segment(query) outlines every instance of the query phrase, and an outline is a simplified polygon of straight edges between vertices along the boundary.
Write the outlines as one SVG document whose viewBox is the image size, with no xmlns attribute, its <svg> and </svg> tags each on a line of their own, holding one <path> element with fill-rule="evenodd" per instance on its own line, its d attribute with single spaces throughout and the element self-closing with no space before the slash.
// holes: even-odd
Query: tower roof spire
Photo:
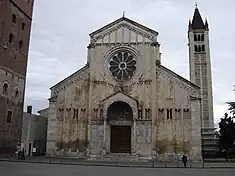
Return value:
<svg viewBox="0 0 235 176">
<path fill-rule="evenodd" d="M 200 14 L 197 3 L 196 1 L 196 5 L 193 17 L 192 24 L 192 29 L 205 29 L 205 25 Z"/>
</svg>

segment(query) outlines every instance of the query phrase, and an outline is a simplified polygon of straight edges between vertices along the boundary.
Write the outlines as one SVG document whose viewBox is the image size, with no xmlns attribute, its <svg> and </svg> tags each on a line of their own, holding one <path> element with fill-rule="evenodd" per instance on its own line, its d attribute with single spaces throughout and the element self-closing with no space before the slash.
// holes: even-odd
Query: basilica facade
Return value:
<svg viewBox="0 0 235 176">
<path fill-rule="evenodd" d="M 208 24 L 203 22 L 197 8 L 196 7 L 193 21 L 189 23 L 190 71 L 190 81 L 184 78 L 165 67 L 161 63 L 160 45 L 158 39 L 158 32 L 151 29 L 127 18 L 123 17 L 97 30 L 90 34 L 90 42 L 87 53 L 87 63 L 84 67 L 52 87 L 51 88 L 51 96 L 49 100 L 49 106 L 47 109 L 40 111 L 41 115 L 48 117 L 47 152 L 48 155 L 76 155 L 82 152 L 90 156 L 101 156 L 120 154 L 130 156 L 156 158 L 168 157 L 171 158 L 184 154 L 188 155 L 193 160 L 201 160 L 201 132 L 202 126 L 209 125 L 212 120 L 208 118 L 204 119 L 204 108 L 213 105 L 208 103 L 208 99 L 212 98 L 209 82 L 205 88 L 196 81 L 203 79 L 203 72 L 198 73 L 198 65 L 197 58 L 204 58 L 208 59 L 209 47 L 206 42 L 208 41 Z M 205 89 L 209 91 L 207 99 L 202 99 L 205 94 Z M 198 36 L 203 36 L 203 39 L 196 40 Z M 207 74 L 207 78 L 212 76 Z"/>
</svg>

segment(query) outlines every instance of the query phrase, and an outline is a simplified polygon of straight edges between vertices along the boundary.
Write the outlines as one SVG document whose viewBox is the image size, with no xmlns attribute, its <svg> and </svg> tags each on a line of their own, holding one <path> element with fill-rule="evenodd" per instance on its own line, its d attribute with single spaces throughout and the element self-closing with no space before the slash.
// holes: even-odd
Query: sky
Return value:
<svg viewBox="0 0 235 176">
<path fill-rule="evenodd" d="M 26 88 L 26 94 L 25 107 L 32 104 L 34 113 L 41 109 L 48 107 L 48 100 L 51 91 L 48 89 L 86 64 L 87 56 L 87 47 L 89 43 L 89 34 L 99 28 L 121 17 L 124 10 L 126 17 L 155 30 L 159 32 L 159 36 L 158 40 L 161 45 L 162 61 L 163 65 L 184 77 L 189 79 L 188 47 L 187 42 L 188 21 L 192 18 L 195 7 L 195 1 L 191 0 L 103 0 L 97 1 L 91 0 L 35 0 L 30 46 Z M 235 42 L 233 34 L 235 30 L 234 18 L 235 14 L 234 8 L 235 4 L 234 0 L 216 0 L 198 0 L 198 7 L 203 19 L 207 18 L 210 30 L 210 43 L 212 70 L 214 109 L 215 124 L 224 114 L 228 108 L 225 102 L 230 101 L 234 101 L 235 97 L 233 90 L 235 69 L 233 69 L 235 62 Z"/>
</svg>

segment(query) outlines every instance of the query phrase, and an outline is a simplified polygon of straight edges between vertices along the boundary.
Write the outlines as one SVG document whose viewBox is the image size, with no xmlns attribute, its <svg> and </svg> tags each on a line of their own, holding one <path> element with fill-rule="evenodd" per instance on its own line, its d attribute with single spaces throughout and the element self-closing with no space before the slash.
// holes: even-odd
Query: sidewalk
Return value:
<svg viewBox="0 0 235 176">
<path fill-rule="evenodd" d="M 109 160 L 101 159 L 91 160 L 86 157 L 74 158 L 76 157 L 70 158 L 72 157 L 39 157 L 33 156 L 35 157 L 26 157 L 26 160 L 19 160 L 15 157 L 0 157 L 0 161 L 11 162 L 19 162 L 34 163 L 53 164 L 74 165 L 79 165 L 96 166 L 100 166 L 121 167 L 134 167 L 155 168 L 183 168 L 183 166 L 182 162 L 153 162 L 152 160 L 148 161 L 138 160 L 134 161 L 122 160 L 117 160 L 113 159 Z M 234 168 L 235 170 L 235 163 L 233 162 L 210 162 L 208 161 L 203 164 L 202 162 L 188 162 L 187 167 L 190 168 Z"/>
</svg>

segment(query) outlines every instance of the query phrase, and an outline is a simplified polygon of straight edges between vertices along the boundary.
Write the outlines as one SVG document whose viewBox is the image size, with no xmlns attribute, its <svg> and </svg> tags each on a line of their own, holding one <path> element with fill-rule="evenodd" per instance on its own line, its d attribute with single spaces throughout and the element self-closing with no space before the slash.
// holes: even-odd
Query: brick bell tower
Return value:
<svg viewBox="0 0 235 176">
<path fill-rule="evenodd" d="M 212 84 L 211 61 L 210 56 L 209 33 L 209 28 L 207 20 L 203 21 L 197 5 L 196 6 L 192 21 L 193 22 L 189 21 L 188 31 L 189 53 L 190 78 L 190 81 L 196 84 L 201 87 L 202 105 L 201 103 L 202 111 L 202 128 L 214 128 L 213 107 L 213 99 Z"/>
<path fill-rule="evenodd" d="M 21 139 L 21 131 L 23 111 L 24 100 L 25 90 L 25 84 L 27 67 L 30 38 L 32 18 L 33 10 L 34 0 L 0 0 L 0 154 L 12 154 L 20 143 Z"/>
</svg>

